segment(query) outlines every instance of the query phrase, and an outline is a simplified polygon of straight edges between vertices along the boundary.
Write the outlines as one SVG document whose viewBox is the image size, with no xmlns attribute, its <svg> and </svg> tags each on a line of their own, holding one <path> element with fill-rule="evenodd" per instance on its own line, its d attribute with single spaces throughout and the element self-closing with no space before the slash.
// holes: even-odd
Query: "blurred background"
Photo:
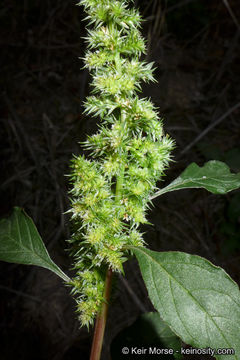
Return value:
<svg viewBox="0 0 240 360">
<path fill-rule="evenodd" d="M 51 256 L 64 271 L 71 275 L 71 260 L 68 256 L 66 239 L 70 237 L 69 217 L 63 213 L 69 208 L 68 189 L 69 161 L 73 154 L 81 153 L 79 142 L 96 131 L 96 121 L 83 115 L 83 100 L 89 92 L 89 76 L 87 71 L 82 69 L 85 44 L 83 38 L 86 34 L 83 9 L 70 0 L 2 0 L 0 7 L 0 30 L 1 36 L 0 79 L 1 189 L 0 217 L 7 217 L 14 206 L 21 206 L 33 218 Z M 193 161 L 202 166 L 207 160 L 216 159 L 225 161 L 235 173 L 240 171 L 240 55 L 239 48 L 240 26 L 240 9 L 238 0 L 142 0 L 135 2 L 144 19 L 142 31 L 148 45 L 146 60 L 155 62 L 157 83 L 143 86 L 142 97 L 151 97 L 164 119 L 165 130 L 176 142 L 174 161 L 159 186 L 165 185 L 175 178 Z M 69 295 L 69 291 L 55 275 L 44 269 L 0 262 L 0 359 L 37 360 L 59 360 L 88 359 L 93 331 L 80 328 L 74 310 L 75 303 Z M 235 191 L 223 196 L 217 196 L 202 190 L 186 190 L 168 194 L 154 200 L 154 207 L 148 218 L 153 225 L 144 227 L 146 241 L 151 249 L 161 251 L 176 250 L 204 256 L 215 264 L 223 267 L 239 284 L 240 256 L 240 191 Z M 115 337 L 125 328 L 130 325 L 144 312 L 154 310 L 146 293 L 136 261 L 132 260 L 125 265 L 126 278 L 117 277 L 114 286 L 102 359 L 110 360 L 110 345 Z"/>
</svg>

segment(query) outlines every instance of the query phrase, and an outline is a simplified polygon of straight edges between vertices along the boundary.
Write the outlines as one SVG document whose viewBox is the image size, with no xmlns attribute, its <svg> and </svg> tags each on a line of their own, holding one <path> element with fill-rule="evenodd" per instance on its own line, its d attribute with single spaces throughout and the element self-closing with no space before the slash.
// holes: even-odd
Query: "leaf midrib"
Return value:
<svg viewBox="0 0 240 360">
<path fill-rule="evenodd" d="M 173 303 L 178 317 L 180 321 L 185 329 L 185 331 L 189 334 L 190 338 L 194 339 L 196 342 L 197 344 L 198 342 L 198 340 L 193 337 L 192 334 L 190 334 L 183 321 L 182 318 L 181 318 L 175 302 L 175 299 L 173 295 L 172 282 L 170 276 L 169 278 L 169 286 L 170 290 Z"/>
<path fill-rule="evenodd" d="M 193 264 L 188 262 L 178 261 L 180 262 L 169 261 L 168 262 L 164 262 L 164 265 L 185 265 L 190 266 L 197 267 L 203 270 L 211 273 L 210 271 L 203 267 L 198 264 Z M 192 291 L 203 290 L 208 290 L 220 293 L 226 296 L 228 296 L 240 309 L 240 304 L 233 298 L 228 294 L 218 290 L 213 289 L 195 288 L 194 288 L 190 290 Z M 226 276 L 226 279 L 230 281 L 235 285 L 234 281 L 230 278 L 228 274 L 224 271 L 224 275 Z M 212 265 L 215 269 L 222 270 L 220 267 L 213 265 Z"/>
<path fill-rule="evenodd" d="M 193 178 L 183 179 L 180 175 L 174 182 L 161 189 L 150 198 L 155 198 L 155 196 L 157 196 L 173 190 L 179 190 L 182 188 L 176 189 L 174 188 L 179 186 L 184 185 L 189 182 L 192 183 L 196 182 L 200 187 L 204 187 L 207 186 L 213 188 L 215 188 L 215 186 L 210 184 L 206 184 L 206 182 L 201 182 L 202 178 L 202 176 L 198 178 Z M 223 175 L 221 179 L 212 177 L 211 176 L 206 178 L 205 181 L 209 180 L 211 181 L 215 181 L 221 184 L 223 184 L 222 183 L 231 185 L 231 184 L 236 182 L 236 178 L 228 181 L 229 175 L 239 175 L 237 174 L 231 174 L 231 173 L 228 175 Z M 197 188 L 197 186 L 193 184 L 194 187 Z M 228 177 L 225 180 L 224 177 Z M 191 185 L 189 185 L 190 189 Z"/>
<path fill-rule="evenodd" d="M 222 332 L 222 331 L 212 318 L 210 315 L 195 298 L 180 282 L 176 279 L 161 265 L 152 257 L 147 253 L 143 251 L 140 249 L 137 250 L 147 255 L 152 261 L 150 261 L 155 263 L 165 271 L 168 275 L 171 278 L 177 283 L 178 283 L 181 288 L 191 297 L 198 306 L 201 309 L 207 314 L 209 318 L 219 330 L 219 331 L 224 339 L 225 339 L 226 343 L 231 347 L 231 345 L 227 339 Z M 152 278 L 153 276 L 153 274 L 151 266 L 150 267 L 152 274 Z M 236 360 L 238 360 L 236 356 L 234 356 Z"/>
<path fill-rule="evenodd" d="M 19 246 L 19 243 L 19 242 L 9 235 L 8 237 L 12 242 L 17 244 L 19 247 L 20 248 L 25 249 L 21 251 L 17 250 L 14 252 L 27 252 L 31 254 L 34 253 L 35 255 L 36 256 L 43 260 L 43 261 L 47 263 L 52 264 L 51 258 L 49 256 L 47 252 L 44 252 L 44 255 L 46 255 L 47 259 L 51 261 L 47 261 L 43 256 L 36 252 L 34 248 L 28 247 L 21 242 L 21 246 Z M 13 252 L 15 251 L 11 251 L 7 250 L 8 254 L 9 252 Z M 1 250 L 1 252 L 4 252 L 4 250 Z"/>
<path fill-rule="evenodd" d="M 210 177 L 210 176 L 206 178 L 204 182 L 202 182 L 202 177 L 196 178 L 192 178 L 184 179 L 180 177 L 179 176 L 179 181 L 176 181 L 176 183 L 169 184 L 169 185 L 162 189 L 162 190 L 172 188 L 176 186 L 183 185 L 189 182 L 195 183 L 193 182 L 195 182 L 203 186 L 206 185 L 211 187 L 215 187 L 215 186 L 210 184 L 205 184 L 207 183 L 205 182 L 209 180 L 213 181 L 212 180 L 218 183 L 222 183 L 227 184 L 225 183 L 231 184 L 237 179 L 230 180 L 227 180 L 223 179 L 223 175 L 221 179 L 212 177 Z M 228 178 L 229 174 L 227 177 Z M 232 173 L 231 175 L 233 175 Z"/>
</svg>

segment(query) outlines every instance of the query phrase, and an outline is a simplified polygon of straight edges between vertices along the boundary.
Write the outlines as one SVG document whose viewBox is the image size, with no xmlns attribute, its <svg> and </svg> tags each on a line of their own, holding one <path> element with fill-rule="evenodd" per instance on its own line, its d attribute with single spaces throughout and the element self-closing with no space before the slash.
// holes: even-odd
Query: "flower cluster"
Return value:
<svg viewBox="0 0 240 360">
<path fill-rule="evenodd" d="M 71 189 L 72 214 L 75 230 L 71 240 L 75 262 L 76 276 L 72 283 L 72 291 L 76 296 L 81 323 L 86 326 L 92 323 L 103 302 L 104 277 L 107 268 L 121 272 L 123 263 L 126 259 L 126 249 L 127 245 L 141 246 L 145 243 L 138 229 L 139 225 L 147 223 L 146 214 L 150 196 L 156 188 L 156 181 L 160 179 L 170 160 L 170 153 L 173 147 L 173 141 L 163 133 L 162 123 L 151 101 L 139 98 L 137 93 L 141 88 L 141 81 L 153 81 L 153 64 L 148 64 L 139 60 L 141 53 L 145 53 L 145 44 L 139 32 L 140 18 L 138 11 L 128 8 L 126 1 L 98 0 L 82 0 L 79 4 L 83 5 L 90 21 L 87 38 L 88 50 L 84 60 L 92 75 L 92 95 L 87 98 L 85 104 L 85 112 L 101 119 L 98 132 L 88 138 L 84 145 L 91 153 L 91 161 L 82 156 L 75 157 L 72 162 Z"/>
</svg>

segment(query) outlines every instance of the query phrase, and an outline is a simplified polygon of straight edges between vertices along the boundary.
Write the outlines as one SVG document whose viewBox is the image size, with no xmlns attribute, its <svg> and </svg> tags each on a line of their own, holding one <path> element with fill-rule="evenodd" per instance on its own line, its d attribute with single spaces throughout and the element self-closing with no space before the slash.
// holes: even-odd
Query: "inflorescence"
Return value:
<svg viewBox="0 0 240 360">
<path fill-rule="evenodd" d="M 146 214 L 151 194 L 156 190 L 156 182 L 161 178 L 171 158 L 170 153 L 174 145 L 171 139 L 164 135 L 161 121 L 156 110 L 150 100 L 139 98 L 137 93 L 141 88 L 141 82 L 153 81 L 153 64 L 140 61 L 141 54 L 146 52 L 145 43 L 139 31 L 141 18 L 137 10 L 129 9 L 126 1 L 98 0 L 81 0 L 79 4 L 84 6 L 89 22 L 87 41 L 88 49 L 84 61 L 92 76 L 92 95 L 87 98 L 85 104 L 85 113 L 101 118 L 98 132 L 85 142 L 85 146 L 91 153 L 91 161 L 80 155 L 72 160 L 71 189 L 71 210 L 75 231 L 71 238 L 72 248 L 75 264 L 76 276 L 72 282 L 72 292 L 76 297 L 81 323 L 87 326 L 92 323 L 103 302 L 104 281 L 107 267 L 117 272 L 123 272 L 123 263 L 127 258 L 127 246 L 144 246 L 143 235 L 138 230 L 139 225 L 147 223 Z"/>
</svg>

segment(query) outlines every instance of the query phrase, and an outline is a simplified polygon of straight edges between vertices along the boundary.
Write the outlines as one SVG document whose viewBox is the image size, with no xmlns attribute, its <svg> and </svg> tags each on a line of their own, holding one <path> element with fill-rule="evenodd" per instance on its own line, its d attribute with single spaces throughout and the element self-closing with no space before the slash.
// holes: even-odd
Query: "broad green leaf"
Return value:
<svg viewBox="0 0 240 360">
<path fill-rule="evenodd" d="M 15 207 L 11 216 L 7 219 L 2 219 L 0 222 L 0 260 L 8 262 L 40 266 L 49 269 L 66 281 L 70 280 L 66 274 L 52 261 L 42 240 L 32 220 L 22 209 Z"/>
<path fill-rule="evenodd" d="M 223 269 L 215 266 L 205 259 L 197 256 L 179 252 L 163 252 L 159 253 L 143 248 L 130 247 L 138 260 L 144 281 L 148 290 L 149 296 L 153 304 L 161 317 L 184 342 L 196 348 L 206 348 L 219 349 L 221 348 L 234 349 L 236 355 L 223 355 L 219 356 L 215 354 L 214 356 L 222 360 L 240 360 L 240 292 L 237 285 L 226 273 Z"/>
<path fill-rule="evenodd" d="M 165 193 L 177 190 L 189 188 L 204 188 L 209 191 L 215 194 L 224 194 L 228 192 L 236 189 L 240 187 L 240 173 L 236 174 L 231 173 L 229 167 L 224 163 L 220 161 L 213 160 L 206 163 L 203 167 L 199 167 L 196 163 L 193 163 L 188 166 L 180 176 L 167 186 L 161 189 L 151 196 L 151 200 Z"/>
<path fill-rule="evenodd" d="M 117 360 L 123 359 L 122 350 L 126 346 L 129 350 L 128 358 L 136 359 L 136 354 L 132 353 L 132 348 L 147 349 L 141 355 L 141 359 L 149 359 L 151 354 L 152 355 L 156 354 L 156 349 L 171 349 L 173 353 L 163 355 L 163 359 L 174 358 L 179 360 L 182 359 L 181 350 L 181 341 L 162 320 L 158 312 L 150 312 L 142 315 L 131 325 L 120 332 L 113 340 L 111 346 L 111 355 L 112 359 Z"/>
</svg>

